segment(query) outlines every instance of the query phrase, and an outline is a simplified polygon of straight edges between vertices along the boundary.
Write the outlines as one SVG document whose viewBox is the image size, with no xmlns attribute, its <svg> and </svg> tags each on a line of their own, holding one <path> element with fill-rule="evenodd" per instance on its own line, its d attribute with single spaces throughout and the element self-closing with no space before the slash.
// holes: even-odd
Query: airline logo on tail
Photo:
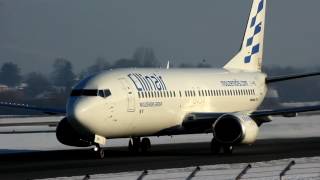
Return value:
<svg viewBox="0 0 320 180">
<path fill-rule="evenodd" d="M 254 71 L 261 72 L 262 62 L 263 58 L 264 38 L 265 23 L 266 9 L 266 0 L 253 0 L 249 18 L 247 22 L 246 30 L 244 36 L 241 47 L 240 51 L 223 67 L 226 69 L 235 69 L 249 71 Z"/>
<path fill-rule="evenodd" d="M 258 17 L 262 11 L 264 7 L 264 0 L 261 0 L 258 6 L 257 14 L 253 17 L 252 16 L 250 28 L 254 28 L 253 35 L 247 39 L 247 41 L 246 45 L 247 49 L 250 49 L 251 47 L 251 54 L 247 56 L 245 56 L 244 61 L 246 63 L 250 63 L 251 61 L 251 57 L 256 54 L 259 53 L 260 49 L 260 44 L 258 43 L 254 45 L 253 46 L 254 38 L 260 33 L 262 28 L 261 29 L 262 22 L 257 22 Z"/>
</svg>

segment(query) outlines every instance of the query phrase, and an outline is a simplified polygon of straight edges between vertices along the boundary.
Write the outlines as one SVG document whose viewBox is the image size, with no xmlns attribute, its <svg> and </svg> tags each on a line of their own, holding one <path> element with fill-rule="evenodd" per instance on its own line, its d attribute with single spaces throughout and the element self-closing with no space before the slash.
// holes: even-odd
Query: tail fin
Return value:
<svg viewBox="0 0 320 180">
<path fill-rule="evenodd" d="M 261 71 L 262 62 L 263 54 L 263 48 L 264 34 L 265 26 L 266 4 L 266 0 L 253 0 L 252 8 L 251 11 L 245 33 L 241 48 L 237 55 L 230 60 L 224 67 L 226 69 L 237 69 L 249 71 Z"/>
</svg>

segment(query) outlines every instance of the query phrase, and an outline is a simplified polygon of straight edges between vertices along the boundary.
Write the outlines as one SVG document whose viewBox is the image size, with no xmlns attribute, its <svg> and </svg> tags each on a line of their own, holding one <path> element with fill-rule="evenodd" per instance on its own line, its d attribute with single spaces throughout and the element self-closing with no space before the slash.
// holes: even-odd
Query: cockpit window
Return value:
<svg viewBox="0 0 320 180">
<path fill-rule="evenodd" d="M 71 96 L 99 96 L 105 98 L 111 95 L 111 91 L 108 89 L 99 90 L 95 89 L 74 89 L 73 91 L 72 89 Z"/>
<path fill-rule="evenodd" d="M 73 90 L 72 89 L 71 96 L 81 96 L 82 94 L 82 90 Z"/>
<path fill-rule="evenodd" d="M 105 89 L 103 90 L 99 90 L 98 94 L 100 97 L 104 97 L 105 98 L 111 95 L 111 91 L 109 89 Z"/>
<path fill-rule="evenodd" d="M 104 90 L 105 97 L 107 97 L 111 95 L 111 91 L 109 89 L 105 89 L 107 90 Z"/>
<path fill-rule="evenodd" d="M 82 93 L 83 96 L 97 96 L 97 92 L 99 91 L 96 90 L 83 90 Z"/>
</svg>

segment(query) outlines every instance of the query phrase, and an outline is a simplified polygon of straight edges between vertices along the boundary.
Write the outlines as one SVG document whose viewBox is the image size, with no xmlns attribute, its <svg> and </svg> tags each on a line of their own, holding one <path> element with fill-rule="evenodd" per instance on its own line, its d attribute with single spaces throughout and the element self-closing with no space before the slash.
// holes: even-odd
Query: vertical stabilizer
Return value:
<svg viewBox="0 0 320 180">
<path fill-rule="evenodd" d="M 238 54 L 229 61 L 224 67 L 226 69 L 236 69 L 250 71 L 261 71 L 262 62 L 263 56 L 263 49 L 265 25 L 266 7 L 266 0 L 253 0 L 253 2 L 245 33 L 241 48 Z"/>
</svg>

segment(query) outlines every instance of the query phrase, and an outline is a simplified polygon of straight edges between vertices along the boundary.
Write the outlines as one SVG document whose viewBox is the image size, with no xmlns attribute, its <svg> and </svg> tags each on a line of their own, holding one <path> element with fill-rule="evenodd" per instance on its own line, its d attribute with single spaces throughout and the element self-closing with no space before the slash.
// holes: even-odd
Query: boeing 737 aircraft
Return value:
<svg viewBox="0 0 320 180">
<path fill-rule="evenodd" d="M 264 99 L 269 84 L 276 82 L 312 76 L 320 75 L 320 73 L 314 73 L 276 77 L 269 77 L 261 71 L 263 53 L 266 9 L 266 0 L 253 0 L 252 6 L 240 51 L 221 69 L 160 69 L 156 68 L 142 69 L 133 68 L 112 70 L 99 73 L 83 79 L 73 88 L 65 110 L 1 103 L 1 106 L 21 108 L 39 111 L 50 114 L 62 114 L 66 116 L 57 124 L 56 133 L 57 139 L 62 143 L 69 146 L 86 147 L 92 146 L 98 157 L 103 158 L 105 153 L 100 146 L 106 144 L 108 139 L 119 138 L 129 138 L 129 150 L 135 152 L 141 151 L 145 153 L 151 146 L 148 136 L 157 136 L 204 133 L 212 133 L 211 151 L 215 154 L 222 153 L 231 154 L 234 146 L 240 144 L 251 144 L 255 142 L 261 125 L 272 120 L 268 117 L 277 115 L 294 116 L 299 112 L 303 112 L 320 110 L 320 106 L 312 106 L 271 110 L 256 110 Z"/>
</svg>

